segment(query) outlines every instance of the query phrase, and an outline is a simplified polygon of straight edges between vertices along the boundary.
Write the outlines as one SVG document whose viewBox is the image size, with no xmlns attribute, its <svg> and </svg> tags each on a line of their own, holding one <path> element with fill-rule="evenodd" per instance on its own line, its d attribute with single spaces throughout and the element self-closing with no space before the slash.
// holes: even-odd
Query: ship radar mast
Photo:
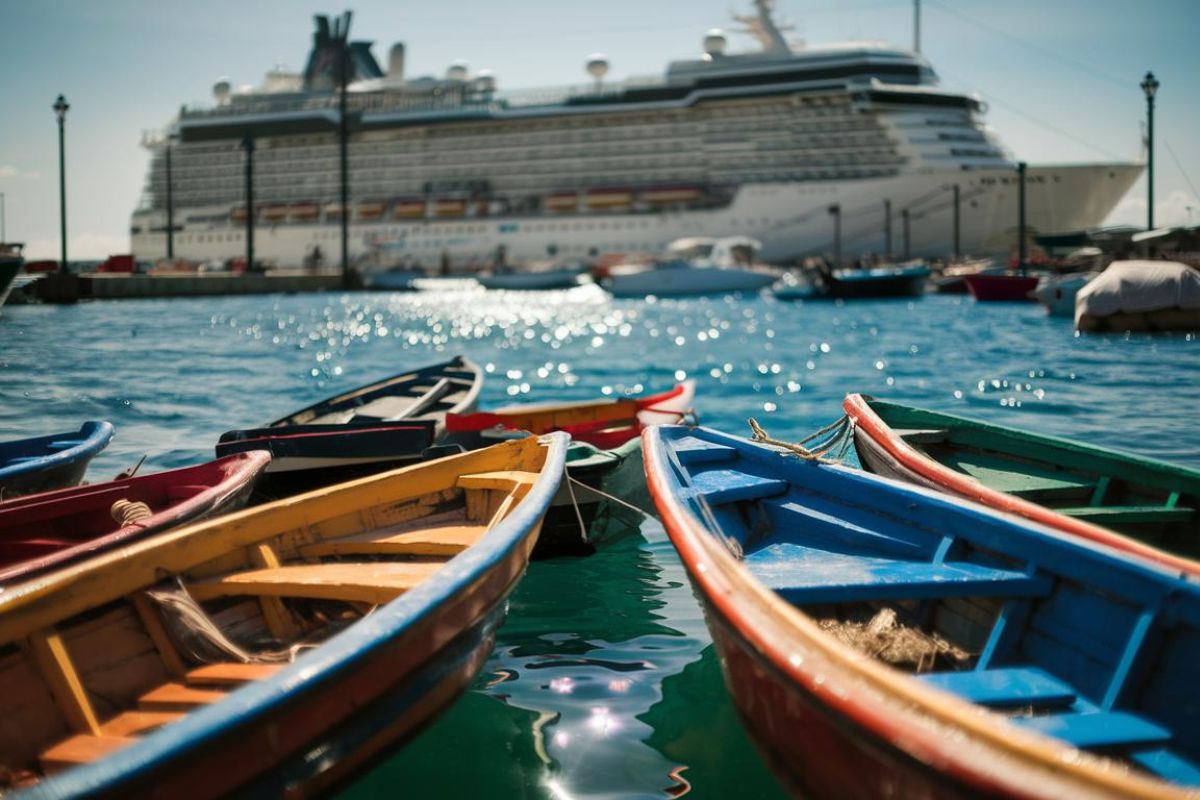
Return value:
<svg viewBox="0 0 1200 800">
<path fill-rule="evenodd" d="M 744 16 L 734 14 L 734 19 L 747 27 L 742 32 L 751 34 L 760 41 L 765 53 L 782 54 L 790 53 L 791 49 L 783 34 L 783 30 L 791 30 L 793 26 L 785 25 L 781 27 L 777 25 L 772 14 L 775 0 L 754 0 L 754 5 L 757 10 L 757 14 Z"/>
</svg>

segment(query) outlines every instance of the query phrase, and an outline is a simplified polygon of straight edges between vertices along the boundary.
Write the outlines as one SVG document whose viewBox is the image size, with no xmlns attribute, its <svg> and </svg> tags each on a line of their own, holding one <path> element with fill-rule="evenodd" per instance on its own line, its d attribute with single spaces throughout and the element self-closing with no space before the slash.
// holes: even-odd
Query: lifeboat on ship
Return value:
<svg viewBox="0 0 1200 800">
<path fill-rule="evenodd" d="M 230 216 L 233 222 L 245 222 L 247 217 L 246 208 L 243 204 L 243 206 L 236 206 L 232 208 Z"/>
<path fill-rule="evenodd" d="M 440 198 L 434 201 L 434 216 L 439 217 L 461 217 L 465 215 L 467 208 L 467 200 L 463 198 Z"/>
<path fill-rule="evenodd" d="M 585 200 L 588 210 L 617 212 L 630 210 L 634 200 L 634 192 L 628 189 L 620 188 L 600 188 L 588 190 Z"/>
<path fill-rule="evenodd" d="M 545 196 L 543 204 L 546 211 L 552 213 L 571 213 L 577 211 L 579 207 L 579 194 L 573 191 L 567 192 L 563 191 L 550 194 Z"/>
<path fill-rule="evenodd" d="M 401 198 L 394 201 L 393 210 L 393 217 L 397 219 L 419 219 L 424 218 L 426 210 L 426 204 L 424 198 Z"/>
<path fill-rule="evenodd" d="M 704 187 L 695 185 L 673 185 L 646 188 L 640 192 L 640 199 L 645 203 L 655 206 L 684 205 L 696 202 L 702 199 L 705 194 Z"/>
<path fill-rule="evenodd" d="M 288 209 L 288 220 L 294 222 L 314 222 L 320 217 L 320 205 L 314 202 L 301 202 L 291 204 Z"/>
<path fill-rule="evenodd" d="M 270 223 L 277 223 L 285 221 L 288 217 L 289 209 L 286 204 L 268 204 L 260 207 L 259 213 L 263 222 Z"/>
<path fill-rule="evenodd" d="M 356 219 L 360 221 L 376 221 L 381 219 L 384 213 L 385 205 L 385 201 L 365 201 L 358 204 L 356 211 Z"/>
<path fill-rule="evenodd" d="M 325 204 L 324 210 L 326 221 L 337 221 L 341 220 L 343 212 L 342 204 L 338 203 Z"/>
</svg>

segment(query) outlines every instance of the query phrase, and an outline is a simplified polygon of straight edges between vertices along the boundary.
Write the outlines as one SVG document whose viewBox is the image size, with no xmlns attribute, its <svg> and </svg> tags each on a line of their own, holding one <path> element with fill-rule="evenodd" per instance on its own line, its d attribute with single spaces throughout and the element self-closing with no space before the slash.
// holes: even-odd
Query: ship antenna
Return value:
<svg viewBox="0 0 1200 800">
<path fill-rule="evenodd" d="M 747 27 L 743 32 L 751 34 L 759 40 L 765 52 L 776 54 L 790 53 L 791 49 L 782 33 L 783 30 L 791 30 L 792 26 L 785 25 L 781 27 L 774 21 L 772 13 L 775 0 L 754 0 L 754 5 L 758 14 L 745 16 L 734 15 L 734 19 Z"/>
</svg>

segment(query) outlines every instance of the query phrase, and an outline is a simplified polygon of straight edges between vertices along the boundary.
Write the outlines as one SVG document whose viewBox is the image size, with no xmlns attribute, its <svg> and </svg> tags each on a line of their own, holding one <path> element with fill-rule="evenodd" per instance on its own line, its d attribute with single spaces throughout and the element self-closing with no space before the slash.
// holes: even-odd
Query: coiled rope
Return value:
<svg viewBox="0 0 1200 800">
<path fill-rule="evenodd" d="M 122 527 L 129 526 L 147 519 L 154 515 L 147 503 L 125 499 L 119 499 L 111 505 L 110 512 L 112 519 Z"/>
</svg>

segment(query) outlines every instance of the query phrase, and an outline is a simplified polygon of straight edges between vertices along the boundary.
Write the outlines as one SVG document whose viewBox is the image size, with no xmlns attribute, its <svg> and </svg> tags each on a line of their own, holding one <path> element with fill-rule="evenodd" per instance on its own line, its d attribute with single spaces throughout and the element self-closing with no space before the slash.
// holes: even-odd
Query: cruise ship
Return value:
<svg viewBox="0 0 1200 800">
<path fill-rule="evenodd" d="M 836 237 L 842 254 L 951 255 L 957 209 L 959 251 L 977 255 L 1011 253 L 1016 247 L 1018 181 L 1015 161 L 985 124 L 986 105 L 978 97 L 943 89 L 929 61 L 914 51 L 877 42 L 804 47 L 790 42 L 773 17 L 773 0 L 755 0 L 752 12 L 735 18 L 760 46 L 749 52 L 732 52 L 722 30 L 707 31 L 697 57 L 671 62 L 662 77 L 607 82 L 609 61 L 597 53 L 584 61 L 590 84 L 551 90 L 503 91 L 496 76 L 455 62 L 440 76 L 406 76 L 404 44 L 393 45 L 384 71 L 367 42 L 347 40 L 349 14 L 332 21 L 320 15 L 304 73 L 271 70 L 260 88 L 233 91 L 227 79 L 216 83 L 212 105 L 182 108 L 164 131 L 142 137 L 152 154 L 145 190 L 131 223 L 132 250 L 140 260 L 165 257 L 170 205 L 176 258 L 223 261 L 244 254 L 247 217 L 253 218 L 256 259 L 279 266 L 336 265 L 340 259 L 342 217 L 347 214 L 350 256 L 468 272 L 501 258 L 512 261 L 656 250 L 685 236 L 751 236 L 762 243 L 762 258 L 782 262 L 833 251 Z M 1100 225 L 1144 169 L 1138 163 L 1030 165 L 1026 179 L 1028 229 L 1032 234 L 1079 230 Z M 339 148 L 344 99 L 350 201 L 342 208 Z M 246 207 L 246 140 L 253 141 L 253 203 Z M 344 62 L 348 87 L 342 99 L 337 71 Z"/>
</svg>

